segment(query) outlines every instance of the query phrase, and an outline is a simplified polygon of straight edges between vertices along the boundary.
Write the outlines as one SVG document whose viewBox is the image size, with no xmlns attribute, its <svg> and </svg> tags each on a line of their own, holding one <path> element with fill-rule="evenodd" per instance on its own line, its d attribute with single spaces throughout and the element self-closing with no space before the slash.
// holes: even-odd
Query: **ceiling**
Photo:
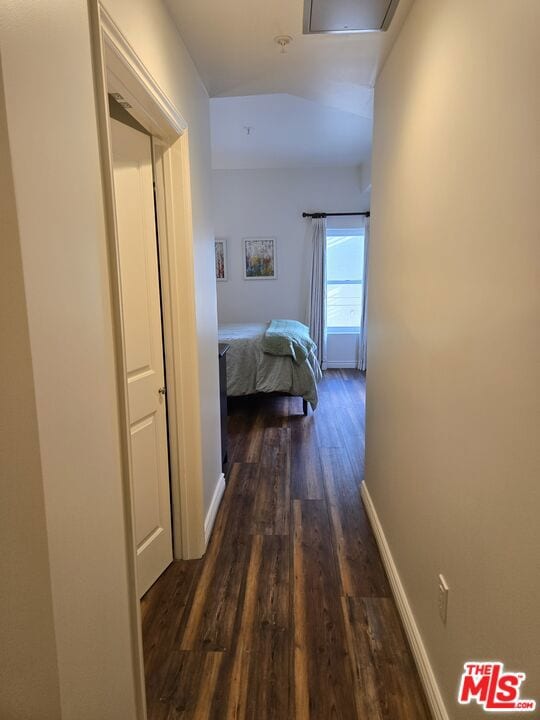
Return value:
<svg viewBox="0 0 540 720">
<path fill-rule="evenodd" d="M 413 0 L 401 0 L 388 31 L 381 33 L 302 35 L 304 0 L 166 0 L 167 4 L 211 98 L 239 97 L 236 126 L 238 132 L 253 119 L 252 125 L 264 128 L 254 145 L 270 139 L 264 115 L 270 105 L 267 96 L 277 94 L 275 111 L 285 127 L 297 127 L 297 118 L 292 116 L 287 120 L 285 112 L 299 113 L 299 117 L 310 116 L 315 126 L 306 133 L 317 142 L 312 148 L 314 155 L 321 156 L 319 130 L 329 123 L 325 108 L 341 111 L 341 116 L 335 115 L 332 126 L 334 135 L 342 133 L 351 139 L 350 153 L 358 153 L 359 146 L 364 146 L 364 136 L 355 143 L 349 131 L 352 124 L 351 115 L 370 120 L 373 110 L 373 87 L 378 73 L 399 32 Z M 221 158 L 231 153 L 236 141 L 214 124 L 214 150 Z M 233 125 L 234 103 L 213 104 L 213 115 L 215 120 L 217 106 L 226 113 L 222 124 L 230 129 Z M 274 40 L 275 36 L 289 34 L 293 39 L 284 54 Z M 255 95 L 264 96 L 258 105 L 249 105 L 245 97 Z M 309 101 L 309 105 L 294 102 L 290 96 Z M 254 166 L 261 167 L 262 157 L 253 157 Z M 330 146 L 335 141 L 328 135 L 325 140 Z M 274 138 L 275 145 L 283 144 L 278 138 Z M 317 113 L 314 103 L 321 107 Z M 245 147 L 238 141 L 239 150 Z"/>
<path fill-rule="evenodd" d="M 241 97 L 211 99 L 212 163 L 215 169 L 230 169 L 358 166 L 369 160 L 371 149 L 372 123 L 371 119 L 326 106 L 289 94 L 272 94 Z"/>
</svg>

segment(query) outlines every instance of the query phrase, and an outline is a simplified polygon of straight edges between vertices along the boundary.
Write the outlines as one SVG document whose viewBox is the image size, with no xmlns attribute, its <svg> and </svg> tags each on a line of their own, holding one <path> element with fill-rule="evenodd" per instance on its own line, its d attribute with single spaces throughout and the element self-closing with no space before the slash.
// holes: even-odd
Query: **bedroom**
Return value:
<svg viewBox="0 0 540 720">
<path fill-rule="evenodd" d="M 366 88 L 349 97 L 308 99 L 317 83 L 314 70 L 301 88 L 302 95 L 278 92 L 237 97 L 216 97 L 211 99 L 211 112 L 214 219 L 216 242 L 225 267 L 217 282 L 218 324 L 257 322 L 286 318 L 309 324 L 313 221 L 303 214 L 321 212 L 336 215 L 326 218 L 328 234 L 336 237 L 330 245 L 330 281 L 337 281 L 327 286 L 328 314 L 326 347 L 317 356 L 326 368 L 356 368 L 358 364 L 362 289 L 364 216 L 347 214 L 369 211 L 372 122 L 372 92 Z M 274 54 L 265 60 L 275 73 L 274 88 L 298 87 L 299 53 L 306 54 L 305 38 L 289 42 L 283 53 L 276 42 Z M 249 278 L 245 270 L 245 250 L 259 238 L 266 238 L 271 249 L 273 269 L 271 277 Z M 319 97 L 329 91 L 327 85 L 319 83 Z M 350 275 L 347 268 L 357 265 L 356 274 Z"/>
<path fill-rule="evenodd" d="M 328 274 L 326 285 L 327 336 L 324 351 L 317 354 L 319 362 L 325 368 L 357 368 L 359 354 L 365 217 L 336 214 L 369 210 L 369 191 L 362 192 L 361 165 L 337 167 L 291 167 L 284 164 L 290 161 L 286 146 L 283 155 L 274 155 L 274 167 L 250 169 L 220 168 L 213 171 L 214 202 L 217 252 L 224 255 L 222 276 L 217 278 L 218 318 L 221 342 L 231 340 L 225 326 L 235 335 L 238 330 L 233 324 L 265 322 L 282 318 L 309 324 L 310 282 L 312 267 L 314 219 L 303 217 L 303 213 L 324 210 L 337 216 L 325 219 L 325 258 Z M 246 249 L 262 242 L 268 246 L 272 265 L 270 277 L 249 277 L 245 271 Z M 313 153 L 298 160 L 306 162 L 321 160 Z M 360 159 L 352 147 L 348 162 Z M 253 148 L 251 156 L 254 163 L 258 160 L 257 148 Z M 317 337 L 317 330 L 311 328 L 312 337 Z M 339 123 L 334 123 L 334 131 L 339 132 Z M 290 134 L 292 145 L 297 138 Z"/>
</svg>

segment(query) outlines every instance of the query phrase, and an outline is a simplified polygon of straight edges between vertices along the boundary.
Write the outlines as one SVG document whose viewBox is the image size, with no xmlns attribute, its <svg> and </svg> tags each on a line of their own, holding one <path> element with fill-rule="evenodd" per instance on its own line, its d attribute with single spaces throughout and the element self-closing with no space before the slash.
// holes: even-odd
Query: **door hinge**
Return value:
<svg viewBox="0 0 540 720">
<path fill-rule="evenodd" d="M 160 388 L 159 387 L 158 393 L 163 396 L 166 396 L 166 387 L 164 386 Z"/>
</svg>

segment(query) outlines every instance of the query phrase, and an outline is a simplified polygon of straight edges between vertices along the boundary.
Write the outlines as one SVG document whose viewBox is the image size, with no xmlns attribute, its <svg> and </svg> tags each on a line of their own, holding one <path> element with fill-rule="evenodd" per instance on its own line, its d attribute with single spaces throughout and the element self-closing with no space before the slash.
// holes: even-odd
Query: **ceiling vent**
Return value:
<svg viewBox="0 0 540 720">
<path fill-rule="evenodd" d="M 384 31 L 388 29 L 399 0 L 305 0 L 304 11 L 304 34 L 345 33 Z"/>
</svg>

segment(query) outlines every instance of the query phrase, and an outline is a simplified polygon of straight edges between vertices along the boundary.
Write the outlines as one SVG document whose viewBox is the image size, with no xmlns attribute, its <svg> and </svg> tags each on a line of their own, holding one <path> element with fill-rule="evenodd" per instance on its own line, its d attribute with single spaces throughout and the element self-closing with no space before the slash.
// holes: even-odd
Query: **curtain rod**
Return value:
<svg viewBox="0 0 540 720">
<path fill-rule="evenodd" d="M 339 213 L 324 213 L 320 212 L 316 213 L 309 213 L 303 212 L 302 215 L 303 218 L 309 217 L 312 218 L 322 218 L 340 216 L 361 216 L 370 217 L 370 211 L 363 212 Z"/>
</svg>

